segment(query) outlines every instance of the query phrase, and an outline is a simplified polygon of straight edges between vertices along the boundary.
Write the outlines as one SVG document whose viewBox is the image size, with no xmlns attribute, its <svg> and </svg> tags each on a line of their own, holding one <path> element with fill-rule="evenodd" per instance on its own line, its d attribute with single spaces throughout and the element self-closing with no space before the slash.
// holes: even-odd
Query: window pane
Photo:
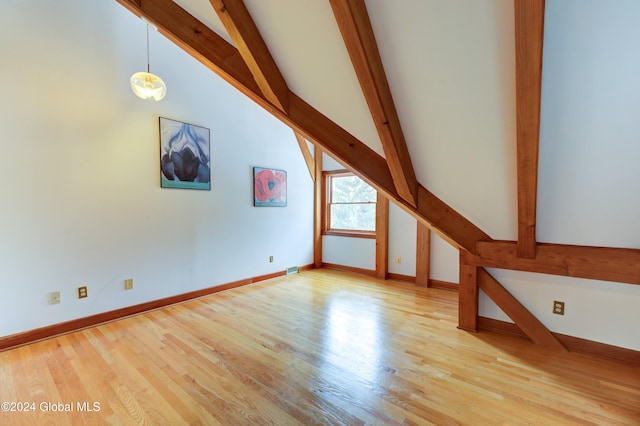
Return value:
<svg viewBox="0 0 640 426">
<path fill-rule="evenodd" d="M 376 190 L 369 185 L 357 176 L 335 176 L 331 178 L 331 187 L 332 201 L 333 203 L 366 202 L 376 202 Z"/>
<path fill-rule="evenodd" d="M 330 228 L 335 229 L 360 230 L 375 231 L 375 224 L 376 204 L 333 204 L 331 208 L 330 216 L 331 220 Z"/>
</svg>

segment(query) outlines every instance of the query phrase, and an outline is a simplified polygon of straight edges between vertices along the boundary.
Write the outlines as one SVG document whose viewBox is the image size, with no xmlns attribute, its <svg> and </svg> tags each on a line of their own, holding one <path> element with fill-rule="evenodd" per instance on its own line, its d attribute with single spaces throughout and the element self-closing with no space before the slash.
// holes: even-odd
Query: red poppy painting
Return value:
<svg viewBox="0 0 640 426">
<path fill-rule="evenodd" d="M 287 205 L 287 178 L 286 171 L 266 168 L 254 167 L 254 206 L 259 207 L 282 207 Z"/>
</svg>

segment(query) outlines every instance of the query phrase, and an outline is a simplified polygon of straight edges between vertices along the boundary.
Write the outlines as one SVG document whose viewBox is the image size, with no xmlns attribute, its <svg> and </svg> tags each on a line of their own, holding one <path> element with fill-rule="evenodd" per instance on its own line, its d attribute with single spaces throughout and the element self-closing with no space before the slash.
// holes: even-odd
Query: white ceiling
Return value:
<svg viewBox="0 0 640 426">
<path fill-rule="evenodd" d="M 514 9 L 512 0 L 366 0 L 366 4 L 419 182 L 495 239 L 517 239 L 517 221 L 515 141 Z M 538 240 L 561 243 L 640 247 L 640 196 L 630 199 L 624 194 L 635 193 L 640 185 L 640 167 L 635 166 L 640 150 L 639 136 L 640 96 L 637 83 L 640 70 L 637 49 L 640 42 L 640 3 L 635 0 L 547 0 L 539 202 Z M 383 150 L 330 6 L 327 0 L 244 0 L 290 89 L 303 99 L 383 156 Z M 225 39 L 230 40 L 208 0 L 174 0 Z M 598 164 L 598 152 L 606 152 L 613 142 L 621 155 L 605 156 L 612 163 Z M 576 73 L 582 77 L 575 93 L 563 91 Z M 608 92 L 607 105 L 590 105 L 603 99 L 588 94 Z M 581 134 L 582 122 L 597 127 L 590 134 Z M 598 202 L 587 183 L 606 201 L 606 206 Z M 578 118 L 572 114 L 576 107 L 582 112 Z M 596 66 L 607 60 L 609 67 Z M 586 154 L 575 154 L 584 147 Z M 622 213 L 615 205 L 625 206 Z M 617 126 L 611 134 L 605 130 Z"/>
</svg>

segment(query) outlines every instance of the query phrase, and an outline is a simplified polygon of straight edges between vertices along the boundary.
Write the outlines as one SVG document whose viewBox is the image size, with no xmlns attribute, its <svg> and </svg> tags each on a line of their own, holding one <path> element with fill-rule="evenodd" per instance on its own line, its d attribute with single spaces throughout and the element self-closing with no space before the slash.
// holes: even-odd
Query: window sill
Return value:
<svg viewBox="0 0 640 426">
<path fill-rule="evenodd" d="M 343 231 L 339 230 L 327 230 L 322 233 L 322 235 L 338 236 L 345 237 L 358 238 L 375 239 L 376 237 L 375 232 L 362 231 L 348 230 Z"/>
</svg>

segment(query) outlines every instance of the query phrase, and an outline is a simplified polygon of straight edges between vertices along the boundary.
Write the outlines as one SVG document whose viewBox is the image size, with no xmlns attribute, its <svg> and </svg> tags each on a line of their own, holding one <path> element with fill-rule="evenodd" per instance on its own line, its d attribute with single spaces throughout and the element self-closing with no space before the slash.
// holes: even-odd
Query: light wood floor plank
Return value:
<svg viewBox="0 0 640 426">
<path fill-rule="evenodd" d="M 474 334 L 457 329 L 457 295 L 453 292 L 327 270 L 313 270 L 243 287 L 0 353 L 0 402 L 35 402 L 36 410 L 29 412 L 0 412 L 0 425 L 56 424 L 169 425 L 315 425 L 337 424 L 344 425 L 640 425 L 640 368 L 586 355 L 541 349 L 521 337 L 484 332 Z M 41 410 L 40 404 L 72 404 L 71 412 Z M 77 403 L 99 404 L 100 411 L 82 412 Z"/>
</svg>

